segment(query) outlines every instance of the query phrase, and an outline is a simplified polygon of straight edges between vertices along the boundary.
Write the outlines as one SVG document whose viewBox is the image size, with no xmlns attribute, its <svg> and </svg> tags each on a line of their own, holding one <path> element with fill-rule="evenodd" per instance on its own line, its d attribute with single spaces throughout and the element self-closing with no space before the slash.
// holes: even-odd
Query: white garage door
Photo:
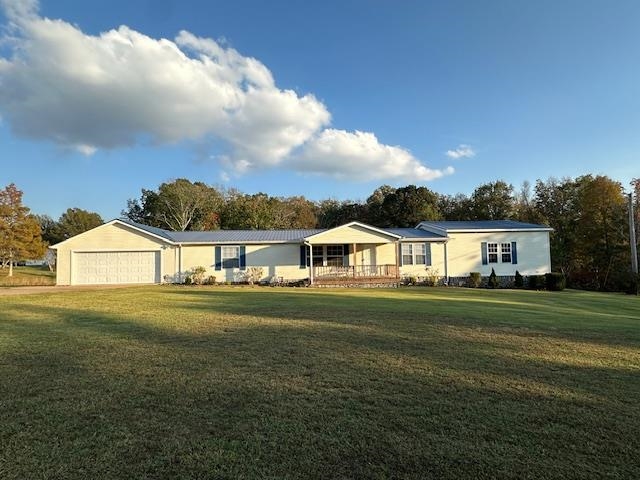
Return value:
<svg viewBox="0 0 640 480">
<path fill-rule="evenodd" d="M 73 254 L 73 270 L 72 283 L 77 285 L 96 284 L 124 284 L 147 283 L 158 283 L 160 278 L 159 271 L 159 252 L 151 251 L 110 251 L 106 252 L 77 252 Z"/>
</svg>

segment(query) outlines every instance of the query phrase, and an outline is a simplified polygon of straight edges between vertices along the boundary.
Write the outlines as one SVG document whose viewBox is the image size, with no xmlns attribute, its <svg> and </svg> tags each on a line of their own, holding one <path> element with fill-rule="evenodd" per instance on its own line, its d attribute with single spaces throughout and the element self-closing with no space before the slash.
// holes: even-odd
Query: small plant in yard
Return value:
<svg viewBox="0 0 640 480">
<path fill-rule="evenodd" d="M 470 272 L 469 277 L 469 287 L 474 288 L 478 288 L 481 284 L 482 278 L 480 272 Z"/>
<path fill-rule="evenodd" d="M 253 284 L 259 282 L 263 275 L 263 267 L 248 267 L 244 274 L 244 280 L 249 284 Z"/>
<path fill-rule="evenodd" d="M 545 284 L 547 289 L 551 291 L 561 291 L 565 289 L 566 285 L 566 279 L 563 273 L 556 272 L 553 272 L 545 274 Z"/>
<path fill-rule="evenodd" d="M 544 290 L 545 288 L 545 276 L 543 275 L 530 275 L 528 278 L 528 288 L 532 290 Z"/>
<path fill-rule="evenodd" d="M 523 288 L 524 284 L 524 277 L 516 270 L 515 274 L 515 278 L 514 282 L 515 288 Z"/>
<path fill-rule="evenodd" d="M 425 284 L 427 286 L 436 286 L 440 277 L 439 276 L 439 270 L 432 267 L 427 267 L 426 269 Z"/>
<path fill-rule="evenodd" d="M 215 285 L 216 281 L 216 277 L 211 275 L 204 280 L 203 284 L 206 285 Z"/>
<path fill-rule="evenodd" d="M 192 280 L 192 284 L 199 285 L 203 284 L 203 283 L 207 269 L 203 266 L 197 266 L 192 269 L 190 276 Z"/>
<path fill-rule="evenodd" d="M 488 286 L 491 288 L 498 288 L 499 284 L 499 282 L 496 274 L 494 269 L 492 267 L 492 270 L 488 280 Z"/>
</svg>

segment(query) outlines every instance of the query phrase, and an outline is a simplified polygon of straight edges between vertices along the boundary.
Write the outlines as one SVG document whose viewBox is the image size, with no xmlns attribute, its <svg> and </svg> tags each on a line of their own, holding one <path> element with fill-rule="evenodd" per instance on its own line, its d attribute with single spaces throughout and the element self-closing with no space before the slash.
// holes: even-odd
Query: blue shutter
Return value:
<svg viewBox="0 0 640 480">
<path fill-rule="evenodd" d="M 300 245 L 300 260 L 299 264 L 300 268 L 305 268 L 307 265 L 307 247 L 303 244 L 304 245 Z"/>
<path fill-rule="evenodd" d="M 401 266 L 403 265 L 402 252 L 402 244 L 400 243 L 398 243 L 398 265 Z"/>
<path fill-rule="evenodd" d="M 512 258 L 512 264 L 517 264 L 517 253 L 516 242 L 514 241 L 515 242 L 511 242 Z"/>
<path fill-rule="evenodd" d="M 239 248 L 240 250 L 239 262 L 239 266 L 241 270 L 246 270 L 246 246 L 242 244 Z"/>
<path fill-rule="evenodd" d="M 481 242 L 481 248 L 482 264 L 487 266 L 488 262 L 487 243 L 488 242 Z"/>
<path fill-rule="evenodd" d="M 349 266 L 349 244 L 344 244 L 343 247 L 343 266 Z"/>
<path fill-rule="evenodd" d="M 431 251 L 431 243 L 425 243 L 425 265 L 427 266 L 431 266 L 432 264 Z"/>
<path fill-rule="evenodd" d="M 216 245 L 215 250 L 215 270 L 217 271 L 222 270 L 221 248 L 221 247 Z"/>
</svg>

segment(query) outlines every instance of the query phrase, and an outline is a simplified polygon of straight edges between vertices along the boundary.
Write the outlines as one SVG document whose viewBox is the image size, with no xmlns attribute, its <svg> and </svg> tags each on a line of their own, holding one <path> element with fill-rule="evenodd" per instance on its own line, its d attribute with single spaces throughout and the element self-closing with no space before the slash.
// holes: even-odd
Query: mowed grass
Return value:
<svg viewBox="0 0 640 480">
<path fill-rule="evenodd" d="M 391 290 L 344 290 L 159 286 L 0 297 L 0 479 L 198 478 L 375 478 L 499 479 L 640 478 L 640 298 L 573 291 L 557 292 L 423 288 Z"/>
<path fill-rule="evenodd" d="M 8 276 L 9 271 L 8 267 L 0 269 L 0 287 L 27 286 L 44 286 L 55 285 L 55 272 L 51 272 L 46 266 L 28 266 L 24 267 L 14 267 L 12 277 Z"/>
</svg>

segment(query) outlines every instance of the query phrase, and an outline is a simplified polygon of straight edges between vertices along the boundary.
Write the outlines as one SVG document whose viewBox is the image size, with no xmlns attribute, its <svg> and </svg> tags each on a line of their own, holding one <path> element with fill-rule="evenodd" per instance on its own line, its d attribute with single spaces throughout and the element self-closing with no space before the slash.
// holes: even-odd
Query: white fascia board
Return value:
<svg viewBox="0 0 640 480">
<path fill-rule="evenodd" d="M 62 245 L 69 241 L 86 233 L 94 230 L 101 229 L 114 224 L 118 224 L 129 228 L 160 240 L 165 243 L 174 245 L 176 243 L 166 238 L 153 233 L 117 219 L 115 219 L 110 221 L 74 236 L 56 244 L 49 246 L 48 248 L 55 250 Z"/>
<path fill-rule="evenodd" d="M 334 230 L 337 230 L 354 226 L 357 226 L 388 237 L 397 239 L 401 239 L 401 236 L 384 230 L 379 228 L 356 221 L 353 221 L 346 224 L 335 227 L 304 238 L 305 241 L 307 241 L 321 235 L 325 234 Z"/>
</svg>

